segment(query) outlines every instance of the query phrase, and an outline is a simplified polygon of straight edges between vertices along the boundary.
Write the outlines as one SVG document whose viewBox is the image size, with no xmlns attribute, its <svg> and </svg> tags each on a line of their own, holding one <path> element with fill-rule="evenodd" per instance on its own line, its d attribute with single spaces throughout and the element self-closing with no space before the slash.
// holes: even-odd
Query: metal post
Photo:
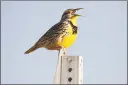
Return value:
<svg viewBox="0 0 128 85">
<path fill-rule="evenodd" d="M 59 57 L 58 61 L 55 75 L 54 80 L 54 84 L 83 84 L 83 57 L 79 56 L 67 56 L 63 54 L 63 50 L 61 54 L 61 51 Z"/>
</svg>

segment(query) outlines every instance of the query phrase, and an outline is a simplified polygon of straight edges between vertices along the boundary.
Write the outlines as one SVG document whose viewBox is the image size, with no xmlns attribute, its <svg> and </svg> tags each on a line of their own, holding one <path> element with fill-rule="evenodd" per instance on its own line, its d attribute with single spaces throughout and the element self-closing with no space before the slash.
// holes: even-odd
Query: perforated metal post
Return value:
<svg viewBox="0 0 128 85">
<path fill-rule="evenodd" d="M 79 56 L 72 56 L 60 55 L 59 58 L 57 66 L 54 80 L 54 84 L 83 84 L 83 57 Z"/>
</svg>

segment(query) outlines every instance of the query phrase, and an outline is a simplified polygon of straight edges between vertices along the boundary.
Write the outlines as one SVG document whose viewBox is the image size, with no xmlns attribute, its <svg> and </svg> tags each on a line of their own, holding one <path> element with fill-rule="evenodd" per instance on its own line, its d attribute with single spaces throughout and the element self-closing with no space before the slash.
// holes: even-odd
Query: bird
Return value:
<svg viewBox="0 0 128 85">
<path fill-rule="evenodd" d="M 75 41 L 77 37 L 78 33 L 77 21 L 79 16 L 82 16 L 78 14 L 76 14 L 76 10 L 77 11 L 81 9 L 84 9 L 82 8 L 74 8 L 76 9 L 71 8 L 66 10 L 63 13 L 59 22 L 51 27 L 36 43 L 29 49 L 24 53 L 27 54 L 28 54 L 34 51 L 39 48 L 45 48 L 49 50 L 56 50 L 60 51 L 62 49 L 66 49 L 72 45 Z"/>
</svg>

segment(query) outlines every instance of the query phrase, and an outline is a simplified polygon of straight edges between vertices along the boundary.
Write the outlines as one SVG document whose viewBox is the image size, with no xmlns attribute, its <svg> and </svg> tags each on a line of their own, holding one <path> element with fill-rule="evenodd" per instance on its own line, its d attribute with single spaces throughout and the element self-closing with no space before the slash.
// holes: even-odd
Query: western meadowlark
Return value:
<svg viewBox="0 0 128 85">
<path fill-rule="evenodd" d="M 39 48 L 44 47 L 42 48 L 47 48 L 49 50 L 59 50 L 67 48 L 73 44 L 76 39 L 77 35 L 77 30 L 78 30 L 77 26 L 77 22 L 76 22 L 79 16 L 82 16 L 78 14 L 75 14 L 75 12 L 81 9 L 84 9 L 82 8 L 77 8 L 75 9 L 68 9 L 65 11 L 64 12 L 59 23 L 56 24 L 49 29 L 35 44 L 35 45 L 30 48 L 30 49 L 25 52 L 25 54 L 27 54 L 34 51 Z"/>
</svg>

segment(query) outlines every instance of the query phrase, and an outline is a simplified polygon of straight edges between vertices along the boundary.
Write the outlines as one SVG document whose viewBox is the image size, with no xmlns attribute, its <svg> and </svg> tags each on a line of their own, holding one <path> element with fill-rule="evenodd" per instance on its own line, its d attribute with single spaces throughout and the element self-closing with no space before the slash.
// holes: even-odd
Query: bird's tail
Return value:
<svg viewBox="0 0 128 85">
<path fill-rule="evenodd" d="M 24 53 L 27 54 L 28 54 L 32 52 L 38 48 L 35 46 L 32 47 L 28 50 Z"/>
</svg>

